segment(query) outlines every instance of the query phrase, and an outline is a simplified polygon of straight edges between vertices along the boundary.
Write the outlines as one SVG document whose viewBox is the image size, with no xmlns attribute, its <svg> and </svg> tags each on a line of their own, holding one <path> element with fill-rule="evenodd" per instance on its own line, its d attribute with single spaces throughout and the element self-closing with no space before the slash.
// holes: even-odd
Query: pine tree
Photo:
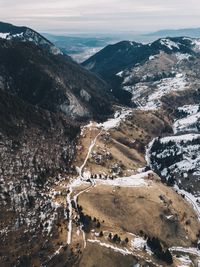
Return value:
<svg viewBox="0 0 200 267">
<path fill-rule="evenodd" d="M 125 241 L 127 244 L 129 241 L 129 240 L 126 236 Z"/>
<path fill-rule="evenodd" d="M 118 236 L 119 235 L 115 234 L 112 240 L 113 242 L 117 242 L 118 240 Z"/>
<path fill-rule="evenodd" d="M 169 264 L 172 264 L 173 263 L 173 259 L 171 254 L 168 248 L 165 252 L 164 256 L 164 260 Z"/>
<path fill-rule="evenodd" d="M 102 230 L 99 234 L 99 237 L 103 237 L 103 233 Z"/>
</svg>

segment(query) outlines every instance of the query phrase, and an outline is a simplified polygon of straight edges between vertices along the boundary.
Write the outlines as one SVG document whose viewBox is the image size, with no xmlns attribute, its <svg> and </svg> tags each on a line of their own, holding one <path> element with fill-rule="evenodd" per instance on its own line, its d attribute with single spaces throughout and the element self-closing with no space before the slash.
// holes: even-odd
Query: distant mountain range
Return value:
<svg viewBox="0 0 200 267">
<path fill-rule="evenodd" d="M 198 38 L 200 37 L 200 28 L 186 28 L 184 29 L 166 29 L 154 32 L 148 34 L 144 34 L 144 36 L 155 37 L 159 38 L 168 37 L 174 37 L 185 36 L 189 37 Z"/>
<path fill-rule="evenodd" d="M 91 35 L 87 34 L 78 36 L 79 35 L 66 35 L 60 36 L 52 34 L 46 33 L 43 34 L 46 38 L 52 42 L 56 47 L 59 47 L 62 52 L 69 55 L 76 61 L 80 63 L 86 60 L 109 44 L 113 44 L 123 40 L 132 40 L 136 42 L 145 43 L 153 42 L 159 38 L 172 37 L 186 36 L 196 38 L 200 37 L 200 28 L 190 28 L 186 29 L 173 29 L 175 30 L 166 29 L 154 32 L 148 33 L 127 32 L 115 34 L 103 35 Z"/>
</svg>

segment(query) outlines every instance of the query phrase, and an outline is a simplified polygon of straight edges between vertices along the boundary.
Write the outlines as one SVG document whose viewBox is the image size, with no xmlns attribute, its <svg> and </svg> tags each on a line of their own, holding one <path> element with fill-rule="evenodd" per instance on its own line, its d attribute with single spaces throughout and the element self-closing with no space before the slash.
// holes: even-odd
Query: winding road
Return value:
<svg viewBox="0 0 200 267">
<path fill-rule="evenodd" d="M 91 142 L 91 143 L 88 149 L 88 152 L 84 161 L 81 167 L 77 167 L 77 169 L 79 176 L 75 179 L 68 185 L 67 189 L 69 192 L 67 195 L 67 202 L 69 210 L 69 216 L 68 231 L 67 244 L 71 244 L 72 238 L 72 219 L 73 215 L 72 200 L 71 196 L 73 191 L 73 187 L 76 187 L 77 183 L 77 181 L 81 182 L 85 182 L 84 179 L 83 171 L 85 166 L 86 166 L 87 162 L 94 147 L 99 136 L 101 135 L 102 131 L 102 129 Z M 77 202 L 78 196 L 79 196 L 85 192 L 93 188 L 95 185 L 94 181 L 91 181 L 91 183 L 88 187 L 81 191 L 73 197 L 74 202 L 76 207 L 77 207 Z M 86 244 L 85 234 L 82 229 L 82 225 L 80 229 L 83 235 L 84 245 L 85 248 Z"/>
</svg>

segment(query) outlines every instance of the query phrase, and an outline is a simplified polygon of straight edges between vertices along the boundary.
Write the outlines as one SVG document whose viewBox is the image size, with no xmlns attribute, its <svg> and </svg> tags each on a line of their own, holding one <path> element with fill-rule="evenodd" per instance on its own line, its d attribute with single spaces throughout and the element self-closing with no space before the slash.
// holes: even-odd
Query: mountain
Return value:
<svg viewBox="0 0 200 267">
<path fill-rule="evenodd" d="M 125 41 L 107 47 L 82 64 L 86 67 L 98 74 L 113 86 L 118 82 L 119 86 L 115 88 L 114 93 L 116 97 L 119 91 L 126 91 L 130 93 L 129 97 L 130 105 L 140 110 L 152 111 L 157 110 L 166 114 L 173 129 L 173 134 L 166 137 L 155 139 L 149 149 L 150 155 L 148 161 L 152 170 L 153 170 L 166 181 L 173 178 L 185 190 L 191 192 L 198 197 L 200 191 L 196 185 L 199 178 L 198 165 L 199 167 L 199 158 L 195 156 L 198 149 L 199 140 L 198 136 L 199 132 L 199 111 L 198 107 L 200 99 L 200 81 L 199 77 L 200 67 L 200 40 L 186 37 L 178 37 L 174 38 L 163 38 L 147 45 Z M 189 110 L 187 114 L 187 106 Z"/>
<path fill-rule="evenodd" d="M 35 31 L 27 27 L 22 27 L 13 25 L 8 23 L 0 22 L 0 38 L 8 40 L 15 40 L 23 42 L 31 42 L 38 46 L 39 46 L 46 50 L 55 55 L 62 54 L 62 52 L 48 40 L 46 38 Z"/>
<path fill-rule="evenodd" d="M 165 38 L 171 36 L 169 37 L 186 36 L 192 38 L 199 38 L 200 36 L 200 28 L 187 28 L 183 29 L 165 29 L 158 31 L 146 34 L 143 36 L 150 37 Z"/>
<path fill-rule="evenodd" d="M 18 96 L 25 101 L 31 104 L 36 105 L 54 112 L 62 111 L 67 116 L 81 118 L 102 117 L 111 112 L 108 102 L 111 97 L 109 93 L 109 89 L 105 82 L 90 73 L 71 60 L 61 55 L 54 55 L 42 49 L 31 42 L 21 42 L 10 40 L 0 40 L 0 52 L 1 84 L 1 88 L 13 94 Z"/>
<path fill-rule="evenodd" d="M 76 173 L 75 168 L 72 164 L 76 153 L 76 147 L 77 137 L 80 133 L 80 125 L 89 119 L 101 120 L 112 113 L 112 104 L 113 98 L 106 83 L 77 64 L 69 57 L 63 54 L 50 42 L 35 31 L 25 27 L 17 27 L 9 24 L 1 23 L 0 28 L 0 124 L 0 195 L 1 225 L 0 266 L 33 266 L 39 262 L 46 265 L 52 255 L 52 249 L 58 237 L 58 225 L 67 225 L 66 207 L 52 202 L 54 187 L 60 178 L 66 176 L 65 181 L 69 182 L 68 177 Z M 65 246 L 65 257 L 71 257 L 71 262 L 75 261 L 69 247 Z M 70 260 L 66 259 L 69 265 Z"/>
<path fill-rule="evenodd" d="M 96 68 L 95 75 L 76 63 L 66 55 L 54 53 L 37 39 L 32 40 L 17 38 L 10 27 L 9 37 L 3 33 L 0 42 L 0 204 L 0 267 L 36 267 L 43 266 L 52 267 L 111 266 L 115 267 L 144 266 L 198 266 L 200 241 L 199 170 L 199 108 L 200 96 L 199 75 L 200 71 L 199 54 L 199 41 L 187 38 L 171 39 L 162 39 L 148 45 L 131 42 L 125 42 L 106 48 L 106 58 L 99 57 L 99 68 L 94 64 L 90 69 Z M 109 84 L 97 77 L 97 71 L 102 72 L 101 77 L 105 76 Z M 113 96 L 123 103 L 132 107 L 119 105 Z"/>
<path fill-rule="evenodd" d="M 126 99 L 126 103 L 131 104 L 132 94 L 131 93 L 133 89 L 140 85 L 140 83 L 150 82 L 152 83 L 161 80 L 162 76 L 166 78 L 175 75 L 173 68 L 175 68 L 178 62 L 180 62 L 186 58 L 192 58 L 194 56 L 199 54 L 199 40 L 183 37 L 178 37 L 174 38 L 165 38 L 154 41 L 153 43 L 145 44 L 127 41 L 120 42 L 114 45 L 110 45 L 105 48 L 87 60 L 82 64 L 85 68 L 97 74 L 109 83 L 113 90 L 113 94 L 122 101 L 120 96 L 123 95 Z M 162 62 L 167 66 L 161 66 Z M 159 64 L 154 70 L 154 68 L 157 63 Z M 136 96 L 132 97 L 137 101 Z M 142 74 L 139 70 L 143 70 Z M 124 91 L 128 91 L 125 95 Z M 132 105 L 136 102 L 132 101 Z M 148 76 L 148 69 L 150 73 Z"/>
</svg>

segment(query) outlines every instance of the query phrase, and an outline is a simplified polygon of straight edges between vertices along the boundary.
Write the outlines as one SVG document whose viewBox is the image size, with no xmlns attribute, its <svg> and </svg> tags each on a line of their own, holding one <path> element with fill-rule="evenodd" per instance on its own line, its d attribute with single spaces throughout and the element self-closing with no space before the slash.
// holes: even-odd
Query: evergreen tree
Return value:
<svg viewBox="0 0 200 267">
<path fill-rule="evenodd" d="M 126 236 L 125 241 L 127 244 L 129 241 L 129 240 Z"/>
<path fill-rule="evenodd" d="M 103 233 L 102 230 L 99 234 L 99 237 L 103 237 Z"/>
</svg>

